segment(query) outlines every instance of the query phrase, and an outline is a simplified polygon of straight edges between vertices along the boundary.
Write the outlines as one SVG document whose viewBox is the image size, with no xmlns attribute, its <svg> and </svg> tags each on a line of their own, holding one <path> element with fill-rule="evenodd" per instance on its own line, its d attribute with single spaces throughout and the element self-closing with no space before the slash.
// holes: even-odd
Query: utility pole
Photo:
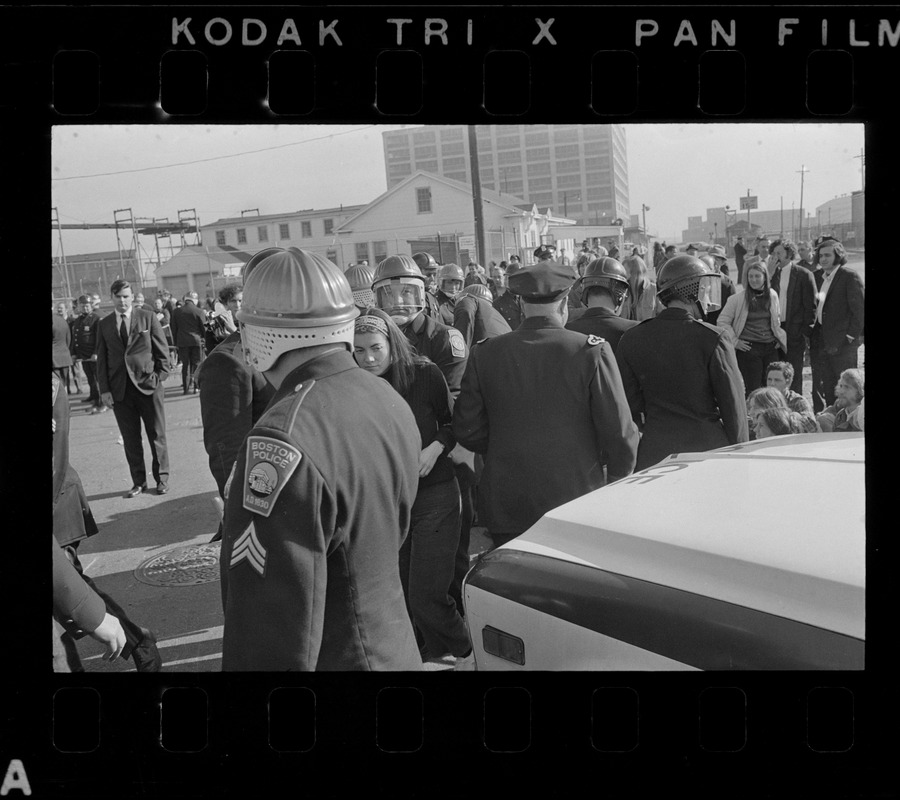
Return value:
<svg viewBox="0 0 900 800">
<path fill-rule="evenodd" d="M 470 165 L 472 180 L 476 246 L 476 263 L 485 263 L 485 238 L 479 165 L 477 147 L 476 129 L 474 125 L 468 125 L 468 137 L 470 156 Z"/>
<path fill-rule="evenodd" d="M 650 210 L 650 207 L 642 203 L 642 212 L 643 230 L 645 238 L 649 240 L 647 235 L 646 216 L 646 212 Z"/>
<path fill-rule="evenodd" d="M 801 184 L 800 207 L 800 239 L 803 240 L 803 203 L 804 185 L 805 173 L 810 171 L 805 169 L 805 165 L 801 165 L 801 169 L 798 174 L 801 174 Z"/>
<path fill-rule="evenodd" d="M 63 269 L 63 275 L 66 286 L 66 292 L 70 298 L 72 294 L 68 267 L 63 248 L 62 236 L 58 212 L 58 209 L 55 207 L 51 209 L 52 217 L 52 221 L 56 223 L 59 241 L 60 253 Z"/>
<path fill-rule="evenodd" d="M 750 196 L 750 190 L 748 187 L 747 194 L 748 199 L 747 208 L 747 227 L 748 241 L 751 232 L 750 211 L 750 205 L 749 200 Z"/>
<path fill-rule="evenodd" d="M 784 237 L 784 221 L 783 217 L 784 215 L 783 194 L 780 199 L 780 233 L 781 237 Z"/>
<path fill-rule="evenodd" d="M 864 171 L 865 159 L 864 148 L 861 148 L 860 154 L 858 156 L 854 156 L 854 158 L 859 158 L 860 160 L 861 188 L 864 190 Z"/>
</svg>

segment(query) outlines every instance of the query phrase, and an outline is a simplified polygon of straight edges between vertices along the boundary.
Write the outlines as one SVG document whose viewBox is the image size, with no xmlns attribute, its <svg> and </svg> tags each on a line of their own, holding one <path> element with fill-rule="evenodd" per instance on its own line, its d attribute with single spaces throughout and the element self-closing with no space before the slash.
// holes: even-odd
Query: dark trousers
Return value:
<svg viewBox="0 0 900 800">
<path fill-rule="evenodd" d="M 462 582 L 470 567 L 469 549 L 471 529 L 474 519 L 474 497 L 476 481 L 475 474 L 466 464 L 454 464 L 457 482 L 461 499 L 461 505 L 459 543 L 456 554 L 453 578 L 450 590 L 450 594 L 456 603 L 459 614 L 464 615 L 462 599 Z"/>
<path fill-rule="evenodd" d="M 93 405 L 99 406 L 101 402 L 100 397 L 99 385 L 96 372 L 96 362 L 88 358 L 80 360 L 89 388 L 89 402 Z"/>
<path fill-rule="evenodd" d="M 201 349 L 199 345 L 197 346 L 183 347 L 178 347 L 178 353 L 182 366 L 182 375 L 183 391 L 186 393 L 195 387 L 194 375 L 201 361 Z"/>
<path fill-rule="evenodd" d="M 454 573 L 454 563 L 458 545 L 460 512 L 460 497 L 457 481 L 453 480 L 419 488 L 413 508 L 410 532 L 400 551 L 400 574 L 411 618 L 429 655 L 437 657 L 450 653 L 455 656 L 465 656 L 470 649 L 466 627 L 449 592 Z"/>
<path fill-rule="evenodd" d="M 822 339 L 821 328 L 817 325 L 813 332 L 810 344 L 810 356 L 812 372 L 812 387 L 813 409 L 816 414 L 826 407 L 835 404 L 835 387 L 842 371 L 858 367 L 858 344 L 852 344 L 848 343 L 838 348 L 832 353 L 827 353 Z"/>
<path fill-rule="evenodd" d="M 83 569 L 77 554 L 77 543 L 64 547 L 67 556 L 81 577 L 97 594 L 104 603 L 109 614 L 118 618 L 126 637 L 126 645 L 125 652 L 131 652 L 143 639 L 143 630 L 133 622 L 122 607 L 110 596 L 100 589 L 90 577 L 84 574 Z M 54 619 L 54 672 L 84 672 L 75 643 L 75 638 L 69 633 Z"/>
<path fill-rule="evenodd" d="M 803 373 L 804 355 L 807 345 L 806 337 L 801 334 L 798 336 L 787 335 L 787 354 L 779 348 L 777 350 L 777 360 L 786 361 L 791 364 L 794 370 L 794 375 L 790 387 L 792 391 L 802 394 Z"/>
<path fill-rule="evenodd" d="M 134 485 L 146 485 L 146 471 L 142 441 L 141 423 L 143 422 L 152 456 L 152 474 L 157 483 L 167 481 L 169 472 L 162 384 L 150 395 L 144 395 L 128 382 L 123 400 L 115 400 L 113 408 L 117 423 L 123 439 L 126 458 Z"/>
<path fill-rule="evenodd" d="M 773 361 L 778 360 L 777 353 L 777 346 L 776 342 L 768 343 L 750 342 L 751 349 L 747 351 L 736 350 L 737 363 L 744 382 L 745 396 L 756 389 L 766 385 L 766 367 Z"/>
<path fill-rule="evenodd" d="M 63 384 L 66 388 L 67 393 L 71 394 L 71 385 L 74 379 L 76 391 L 80 391 L 77 380 L 73 374 L 72 367 L 65 367 L 53 368 L 53 370 L 58 376 Z"/>
</svg>

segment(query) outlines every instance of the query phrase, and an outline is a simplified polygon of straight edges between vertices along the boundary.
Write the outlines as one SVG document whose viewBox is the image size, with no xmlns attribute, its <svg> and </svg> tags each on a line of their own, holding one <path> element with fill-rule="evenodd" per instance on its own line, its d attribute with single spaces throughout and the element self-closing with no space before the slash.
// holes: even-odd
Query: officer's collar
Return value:
<svg viewBox="0 0 900 800">
<path fill-rule="evenodd" d="M 282 382 L 282 386 L 286 386 L 312 379 L 317 380 L 345 371 L 359 368 L 351 353 L 347 350 L 341 350 L 322 354 L 302 364 L 288 374 Z"/>
<path fill-rule="evenodd" d="M 602 316 L 614 317 L 618 316 L 615 312 L 602 306 L 588 307 L 582 316 L 582 317 L 591 316 L 591 317 Z"/>
<path fill-rule="evenodd" d="M 531 329 L 554 328 L 558 328 L 562 329 L 564 327 L 560 321 L 554 317 L 539 315 L 527 317 L 521 323 L 520 328 Z"/>
</svg>

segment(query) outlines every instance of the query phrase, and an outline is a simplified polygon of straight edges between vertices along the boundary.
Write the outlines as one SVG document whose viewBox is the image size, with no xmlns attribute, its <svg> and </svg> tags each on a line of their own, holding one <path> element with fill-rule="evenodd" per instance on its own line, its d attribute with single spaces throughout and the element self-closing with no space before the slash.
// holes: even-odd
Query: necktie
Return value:
<svg viewBox="0 0 900 800">
<path fill-rule="evenodd" d="M 123 313 L 121 316 L 120 335 L 123 345 L 127 347 L 128 337 L 128 333 L 126 323 L 126 317 Z"/>
</svg>

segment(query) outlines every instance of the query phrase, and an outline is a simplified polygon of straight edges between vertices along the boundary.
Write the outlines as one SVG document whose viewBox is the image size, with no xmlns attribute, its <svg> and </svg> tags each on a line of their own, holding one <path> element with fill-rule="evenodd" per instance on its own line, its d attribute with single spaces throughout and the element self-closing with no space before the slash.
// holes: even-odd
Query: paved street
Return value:
<svg viewBox="0 0 900 800">
<path fill-rule="evenodd" d="M 218 514 L 213 501 L 217 494 L 204 450 L 198 395 L 182 395 L 180 370 L 166 382 L 166 412 L 171 474 L 168 495 L 156 496 L 152 476 L 148 475 L 150 492 L 128 500 L 122 496 L 132 486 L 113 411 L 90 416 L 85 394 L 71 397 L 70 459 L 81 478 L 101 533 L 81 543 L 78 553 L 87 573 L 125 608 L 137 623 L 157 633 L 165 671 L 218 671 L 221 667 L 223 617 L 218 572 L 218 545 L 205 546 L 217 530 Z M 118 660 L 111 664 L 100 659 L 102 647 L 88 637 L 77 643 L 86 671 L 134 671 L 133 661 Z M 483 529 L 474 529 L 471 551 L 475 553 L 487 547 Z M 436 669 L 450 669 L 448 665 L 428 665 Z M 157 560 L 141 570 L 152 558 Z"/>
</svg>

